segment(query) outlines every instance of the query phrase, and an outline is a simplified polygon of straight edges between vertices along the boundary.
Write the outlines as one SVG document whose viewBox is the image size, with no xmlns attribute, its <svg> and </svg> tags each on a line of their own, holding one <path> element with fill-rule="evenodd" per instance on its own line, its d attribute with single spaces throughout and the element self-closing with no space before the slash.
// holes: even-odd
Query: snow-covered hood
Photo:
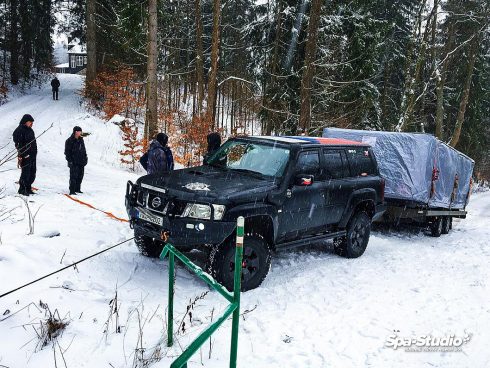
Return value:
<svg viewBox="0 0 490 368">
<path fill-rule="evenodd" d="M 164 194 L 184 200 L 203 201 L 217 203 L 225 203 L 232 202 L 237 203 L 264 200 L 270 191 L 277 188 L 277 183 L 272 179 L 257 177 L 247 173 L 243 173 L 232 170 L 225 170 L 210 166 L 201 166 L 197 167 L 175 170 L 164 176 L 158 175 L 148 175 L 139 179 L 138 183 L 144 187 L 153 186 L 166 192 Z"/>
</svg>

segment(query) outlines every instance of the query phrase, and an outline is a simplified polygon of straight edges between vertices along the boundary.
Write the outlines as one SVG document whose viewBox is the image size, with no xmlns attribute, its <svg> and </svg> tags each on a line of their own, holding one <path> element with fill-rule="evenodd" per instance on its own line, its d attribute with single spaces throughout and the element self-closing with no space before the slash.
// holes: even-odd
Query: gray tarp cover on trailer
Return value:
<svg viewBox="0 0 490 368">
<path fill-rule="evenodd" d="M 404 133 L 377 131 L 369 131 L 333 128 L 324 128 L 323 137 L 340 138 L 363 142 L 371 145 L 377 160 L 381 175 L 386 181 L 385 198 L 405 200 L 436 207 L 461 209 L 465 207 L 470 186 L 470 182 L 475 161 L 440 141 L 432 135 L 419 133 Z M 432 183 L 434 168 L 438 178 Z"/>
</svg>

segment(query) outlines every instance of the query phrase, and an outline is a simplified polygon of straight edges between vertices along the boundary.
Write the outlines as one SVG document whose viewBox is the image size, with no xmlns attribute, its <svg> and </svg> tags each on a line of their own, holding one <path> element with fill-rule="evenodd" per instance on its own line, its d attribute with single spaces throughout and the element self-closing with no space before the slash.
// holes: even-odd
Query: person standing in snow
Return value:
<svg viewBox="0 0 490 368">
<path fill-rule="evenodd" d="M 51 82 L 52 91 L 53 95 L 53 100 L 58 100 L 58 95 L 60 84 L 60 82 L 56 76 L 55 76 L 53 80 Z"/>
<path fill-rule="evenodd" d="M 82 129 L 78 126 L 74 126 L 72 135 L 65 141 L 65 151 L 64 153 L 70 169 L 69 191 L 72 196 L 83 192 L 81 190 L 81 185 L 84 174 L 84 167 L 87 165 L 88 159 L 82 134 Z"/>
<path fill-rule="evenodd" d="M 32 185 L 36 176 L 37 145 L 35 135 L 32 127 L 34 119 L 31 115 L 25 114 L 22 118 L 18 126 L 13 133 L 13 140 L 18 153 L 18 166 L 22 169 L 19 181 L 19 194 L 28 196 L 35 193 L 32 190 Z"/>
<path fill-rule="evenodd" d="M 207 144 L 208 144 L 206 153 L 204 156 L 203 161 L 205 162 L 218 150 L 221 145 L 221 138 L 220 134 L 216 132 L 212 132 L 207 135 Z"/>
<path fill-rule="evenodd" d="M 155 138 L 151 143 L 147 154 L 148 156 L 148 160 L 146 169 L 149 174 L 164 174 L 174 169 L 174 162 L 172 153 L 170 149 L 167 145 L 168 141 L 168 136 L 164 133 L 158 133 Z"/>
</svg>

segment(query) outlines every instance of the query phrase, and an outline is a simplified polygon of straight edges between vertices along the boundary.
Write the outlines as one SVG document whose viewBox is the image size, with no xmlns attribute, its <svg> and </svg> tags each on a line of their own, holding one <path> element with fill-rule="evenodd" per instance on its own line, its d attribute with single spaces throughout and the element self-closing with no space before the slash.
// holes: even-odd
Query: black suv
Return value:
<svg viewBox="0 0 490 368">
<path fill-rule="evenodd" d="M 149 175 L 139 178 L 135 184 L 127 182 L 126 205 L 137 246 L 144 255 L 158 257 L 165 243 L 169 242 L 184 252 L 197 249 L 206 251 L 206 270 L 231 291 L 233 284 L 236 221 L 238 216 L 245 216 L 245 235 L 242 281 L 242 291 L 258 287 L 265 278 L 270 268 L 272 252 L 304 245 L 324 239 L 334 239 L 334 250 L 338 255 L 355 259 L 364 253 L 369 239 L 371 222 L 383 212 L 384 181 L 379 175 L 376 161 L 370 146 L 358 142 L 327 138 L 293 137 L 264 137 L 229 138 L 202 166 L 176 170 L 165 176 Z"/>
</svg>

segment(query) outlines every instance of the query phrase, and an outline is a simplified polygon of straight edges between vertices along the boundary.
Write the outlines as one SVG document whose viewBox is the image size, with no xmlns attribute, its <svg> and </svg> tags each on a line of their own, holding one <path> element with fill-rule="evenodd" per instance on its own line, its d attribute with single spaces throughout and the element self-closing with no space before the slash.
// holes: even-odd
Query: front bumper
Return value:
<svg viewBox="0 0 490 368">
<path fill-rule="evenodd" d="M 194 218 L 171 217 L 155 213 L 151 214 L 162 218 L 162 225 L 157 225 L 147 221 L 138 218 L 139 205 L 135 203 L 132 195 L 133 183 L 128 183 L 125 203 L 131 226 L 136 229 L 139 233 L 143 233 L 155 239 L 160 239 L 163 231 L 168 233 L 167 242 L 181 249 L 192 249 L 207 244 L 218 244 L 222 242 L 234 232 L 236 226 L 235 222 L 205 220 L 193 219 Z M 148 212 L 148 208 L 142 210 Z"/>
</svg>

